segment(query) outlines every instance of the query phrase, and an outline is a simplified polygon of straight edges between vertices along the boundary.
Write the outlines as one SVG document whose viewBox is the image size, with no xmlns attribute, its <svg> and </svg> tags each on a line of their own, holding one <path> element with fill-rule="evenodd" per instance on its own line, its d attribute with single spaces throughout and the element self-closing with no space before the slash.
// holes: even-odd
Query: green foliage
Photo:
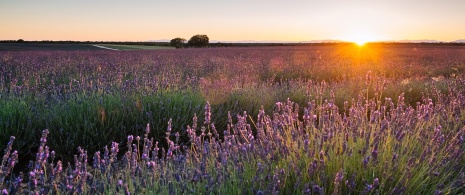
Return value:
<svg viewBox="0 0 465 195">
<path fill-rule="evenodd" d="M 4 109 L 0 112 L 0 120 L 2 124 L 0 134 L 3 143 L 11 135 L 17 136 L 17 149 L 22 153 L 27 153 L 38 145 L 36 138 L 41 129 L 50 129 L 50 146 L 57 152 L 57 156 L 67 161 L 71 161 L 76 148 L 84 145 L 88 151 L 94 151 L 99 150 L 112 141 L 123 142 L 125 135 L 143 131 L 148 122 L 154 130 L 152 132 L 154 137 L 161 137 L 166 129 L 168 120 L 172 118 L 174 122 L 173 128 L 177 131 L 181 131 L 186 127 L 180 125 L 192 123 L 192 115 L 200 112 L 205 101 L 200 95 L 190 91 L 175 91 L 173 92 L 161 92 L 149 95 L 135 94 L 129 96 L 115 93 L 111 94 L 76 94 L 70 99 L 59 99 L 59 97 L 50 97 L 57 100 L 53 104 L 47 103 L 48 100 L 39 97 L 32 99 L 22 98 L 14 100 L 8 98 L 3 100 L 0 104 Z"/>
<path fill-rule="evenodd" d="M 184 47 L 186 40 L 186 39 L 178 37 L 170 40 L 170 45 L 173 47 L 180 48 Z"/>
<path fill-rule="evenodd" d="M 143 177 L 135 178 L 131 168 L 123 168 L 112 174 L 102 173 L 97 169 L 91 169 L 95 178 L 113 178 L 106 184 L 108 193 L 113 193 L 124 186 L 117 187 L 116 180 L 122 178 L 130 191 L 137 193 L 180 193 L 255 194 L 259 191 L 269 193 L 276 189 L 285 194 L 300 194 L 307 190 L 314 192 L 319 188 L 327 194 L 336 192 L 344 194 L 369 193 L 394 194 L 402 192 L 432 194 L 437 190 L 451 194 L 463 192 L 457 186 L 465 172 L 458 166 L 465 163 L 465 156 L 452 156 L 463 150 L 463 126 L 465 119 L 463 92 L 465 88 L 462 68 L 454 68 L 465 56 L 424 58 L 430 53 L 411 53 L 406 57 L 398 54 L 411 49 L 398 48 L 386 51 L 385 57 L 354 59 L 342 50 L 317 47 L 322 51 L 310 48 L 223 49 L 200 49 L 190 50 L 119 52 L 9 52 L 0 56 L 0 151 L 4 151 L 10 136 L 16 136 L 14 147 L 22 157 L 20 169 L 24 170 L 28 160 L 34 160 L 36 149 L 41 146 L 40 133 L 43 129 L 49 129 L 47 146 L 56 152 L 56 159 L 71 163 L 79 145 L 91 154 L 114 142 L 119 143 L 124 151 L 132 146 L 123 146 L 129 135 L 142 135 L 148 122 L 151 132 L 146 136 L 153 137 L 166 152 L 172 145 L 165 136 L 173 141 L 179 158 L 165 161 L 156 160 L 158 166 L 155 172 L 138 158 Z M 226 150 L 228 134 L 235 134 L 224 165 L 222 155 Z M 201 165 L 204 160 L 205 170 L 198 181 L 192 181 Z M 204 136 L 198 143 L 190 137 L 188 124 L 198 136 Z M 378 160 L 373 160 L 372 152 L 378 146 Z M 366 189 L 375 183 L 376 178 L 380 184 L 372 191 Z M 207 113 L 204 106 L 208 100 L 211 105 L 211 113 Z M 201 143 L 206 140 L 222 140 L 217 144 L 208 141 L 208 147 Z M 343 182 L 336 182 L 335 177 L 343 175 Z M 151 182 L 149 187 L 139 187 L 145 182 Z M 345 180 L 358 184 L 353 188 Z M 250 150 L 253 136 L 255 150 Z M 267 137 L 259 138 L 263 129 Z M 417 60 L 427 64 L 413 65 Z M 309 170 L 316 161 L 317 168 Z M 212 120 L 205 121 L 206 113 Z M 305 149 L 306 141 L 310 149 Z"/>
<path fill-rule="evenodd" d="M 168 49 L 174 49 L 173 47 L 167 46 L 161 46 L 143 45 L 133 45 L 109 44 L 104 44 L 101 46 L 103 46 L 115 49 L 122 50 L 151 50 Z"/>
<path fill-rule="evenodd" d="M 190 38 L 188 42 L 188 45 L 191 47 L 207 47 L 209 43 L 209 39 L 207 35 L 198 34 L 200 35 L 195 35 Z"/>
</svg>

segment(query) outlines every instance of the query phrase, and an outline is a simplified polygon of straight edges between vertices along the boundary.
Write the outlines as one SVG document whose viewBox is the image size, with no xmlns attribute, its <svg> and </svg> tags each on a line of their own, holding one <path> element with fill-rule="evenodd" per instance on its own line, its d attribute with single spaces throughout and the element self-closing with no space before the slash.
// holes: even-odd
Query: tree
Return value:
<svg viewBox="0 0 465 195">
<path fill-rule="evenodd" d="M 22 39 L 18 39 L 17 42 L 20 43 L 24 42 L 24 40 Z"/>
<path fill-rule="evenodd" d="M 176 38 L 175 38 L 170 41 L 170 45 L 177 48 L 182 48 L 184 45 L 186 41 L 186 39 L 178 37 Z"/>
<path fill-rule="evenodd" d="M 198 34 L 200 35 L 195 35 L 189 39 L 188 44 L 189 46 L 194 47 L 207 47 L 209 43 L 209 39 L 207 35 L 202 35 Z"/>
</svg>

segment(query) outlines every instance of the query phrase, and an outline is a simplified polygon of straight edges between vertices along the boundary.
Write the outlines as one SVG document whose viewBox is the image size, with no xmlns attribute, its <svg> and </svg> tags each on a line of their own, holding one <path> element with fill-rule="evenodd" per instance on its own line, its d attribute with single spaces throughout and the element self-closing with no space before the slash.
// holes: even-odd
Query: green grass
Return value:
<svg viewBox="0 0 465 195">
<path fill-rule="evenodd" d="M 101 44 L 101 46 L 103 46 L 114 49 L 123 50 L 151 50 L 168 49 L 175 49 L 175 47 L 156 46 L 136 45 L 123 45 L 105 44 Z"/>
<path fill-rule="evenodd" d="M 17 150 L 24 152 L 29 151 L 38 146 L 34 139 L 42 129 L 50 129 L 49 141 L 51 147 L 56 148 L 57 156 L 70 162 L 77 146 L 85 146 L 90 151 L 99 150 L 112 141 L 120 142 L 125 139 L 123 135 L 132 134 L 143 131 L 148 122 L 153 129 L 152 134 L 155 138 L 163 136 L 166 129 L 168 120 L 172 118 L 174 123 L 173 128 L 179 131 L 184 128 L 183 124 L 192 123 L 192 117 L 197 113 L 200 117 L 204 116 L 201 111 L 205 101 L 199 94 L 191 91 L 167 91 L 148 95 L 140 94 L 125 95 L 116 93 L 110 94 L 99 94 L 95 93 L 89 94 L 78 93 L 67 99 L 60 99 L 54 95 L 49 99 L 55 99 L 53 104 L 47 103 L 47 99 L 42 97 L 4 98 L 0 102 L 0 106 L 4 109 L 0 110 L 0 134 L 2 139 L 14 134 L 17 138 Z"/>
</svg>

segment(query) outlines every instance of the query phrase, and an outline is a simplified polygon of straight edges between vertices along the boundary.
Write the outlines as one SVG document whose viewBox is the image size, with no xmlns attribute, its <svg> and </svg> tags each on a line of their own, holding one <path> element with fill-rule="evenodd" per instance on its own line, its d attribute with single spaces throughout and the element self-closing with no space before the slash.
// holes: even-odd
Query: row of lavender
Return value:
<svg viewBox="0 0 465 195">
<path fill-rule="evenodd" d="M 371 97 L 377 96 L 374 82 L 367 87 L 364 81 L 365 72 L 370 71 L 381 78 L 376 80 L 387 84 L 382 97 L 394 97 L 403 92 L 407 103 L 413 106 L 420 101 L 422 93 L 429 93 L 431 78 L 435 79 L 442 92 L 447 91 L 447 85 L 444 79 L 453 78 L 463 75 L 465 60 L 465 49 L 461 47 L 443 47 L 407 45 L 401 46 L 369 46 L 371 47 L 333 46 L 248 48 L 187 49 L 180 50 L 123 52 L 107 51 L 81 51 L 67 52 L 61 51 L 9 52 L 0 53 L 0 141 L 0 150 L 4 149 L 10 135 L 14 135 L 18 138 L 16 142 L 18 150 L 31 158 L 40 144 L 38 138 L 42 129 L 50 129 L 49 144 L 55 147 L 60 160 L 72 160 L 73 150 L 80 145 L 86 145 L 91 152 L 101 148 L 108 142 L 115 141 L 119 143 L 124 142 L 124 135 L 137 132 L 142 133 L 148 121 L 154 130 L 151 135 L 161 140 L 169 119 L 173 118 L 173 127 L 177 130 L 185 130 L 185 124 L 193 123 L 191 117 L 195 112 L 202 118 L 201 108 L 207 100 L 213 105 L 217 127 L 225 130 L 227 123 L 221 118 L 226 118 L 228 110 L 235 114 L 246 110 L 249 114 L 257 115 L 262 104 L 267 111 L 273 109 L 276 101 L 285 101 L 288 97 L 302 105 L 316 96 L 321 81 L 326 81 L 325 98 L 330 98 L 330 91 L 335 92 L 335 104 L 342 108 L 344 101 L 357 97 L 361 90 Z"/>
<path fill-rule="evenodd" d="M 465 87 L 463 80 L 464 49 L 460 47 L 386 47 L 366 49 L 326 47 L 241 48 L 182 50 L 147 52 L 1 52 L 0 67 L 0 149 L 7 151 L 2 162 L 3 185 L 6 190 L 59 191 L 78 192 L 108 192 L 128 190 L 135 193 L 150 192 L 201 193 L 205 192 L 230 193 L 272 193 L 271 182 L 277 167 L 285 171 L 279 180 L 281 192 L 296 193 L 323 187 L 325 192 L 330 193 L 336 189 L 333 178 L 337 175 L 357 185 L 351 190 L 341 187 L 342 192 L 361 193 L 370 182 L 381 182 L 378 192 L 399 192 L 420 186 L 427 192 L 460 192 L 461 170 L 451 173 L 435 170 L 433 176 L 423 174 L 432 170 L 425 165 L 423 169 L 407 170 L 406 166 L 417 166 L 418 158 L 405 156 L 424 154 L 423 147 L 431 138 L 434 128 L 446 137 L 437 140 L 462 139 L 463 116 L 461 95 Z M 383 151 L 387 151 L 384 160 L 397 155 L 405 157 L 392 169 L 398 169 L 394 175 L 382 176 L 385 166 L 377 161 L 369 174 L 367 170 L 375 157 L 367 154 L 374 151 L 377 160 Z M 222 175 L 217 175 L 212 166 L 224 157 L 219 156 L 225 149 L 229 136 L 239 150 L 227 155 Z M 282 108 L 287 97 L 301 105 L 309 105 L 304 109 L 293 108 L 293 119 L 283 117 Z M 135 138 L 136 145 L 124 144 L 128 134 L 142 134 L 148 121 L 152 130 L 147 136 L 151 143 Z M 93 154 L 113 141 L 112 148 L 95 155 L 97 169 L 84 166 L 88 153 Z M 148 175 L 130 176 L 132 170 L 147 172 L 149 168 L 158 171 L 148 184 Z M 302 158 L 306 139 L 312 147 L 311 158 Z M 219 184 L 206 183 L 203 174 L 211 176 L 209 182 L 224 181 L 215 177 L 228 178 L 229 183 Z M 267 125 L 263 125 L 263 110 L 274 111 Z M 262 148 L 270 157 L 260 157 L 257 148 L 250 150 L 248 143 Z M 411 113 L 427 113 L 419 119 L 403 120 Z M 392 119 L 392 110 L 403 110 L 404 116 Z M 442 156 L 446 149 L 442 146 L 435 152 L 426 152 L 431 155 Z M 251 151 L 247 158 L 232 156 L 241 154 L 240 150 Z M 74 160 L 75 164 L 69 165 L 78 146 L 83 146 Z M 26 172 L 34 171 L 33 177 L 17 175 L 19 171 Z M 251 128 L 245 132 L 233 130 L 238 126 L 247 128 L 247 122 Z M 40 139 L 42 129 L 49 129 L 46 139 Z M 455 158 L 451 165 L 463 164 L 463 158 Z M 211 104 L 205 113 L 201 111 L 207 99 Z M 9 135 L 15 135 L 14 145 L 7 144 Z M 199 119 L 200 128 L 195 126 L 194 114 L 205 121 Z M 458 142 L 456 154 L 462 150 L 464 142 Z M 316 170 L 302 175 L 297 174 L 312 167 Z M 457 132 L 457 137 L 453 138 L 442 132 Z M 384 98 L 397 96 L 403 92 L 402 98 L 392 100 Z M 266 140 L 268 144 L 278 141 L 275 146 L 261 146 Z M 260 138 L 261 127 L 269 139 Z M 200 175 L 197 169 L 202 167 L 200 160 L 206 160 Z M 193 131 L 196 137 L 205 134 L 199 142 L 194 140 Z M 205 150 L 214 152 L 212 156 L 201 154 Z M 425 110 L 422 104 L 428 105 L 436 111 Z M 342 132 L 353 137 L 342 140 Z M 168 128 L 171 141 L 164 138 Z M 57 153 L 47 152 L 45 144 Z M 378 129 L 391 132 L 375 134 Z M 133 166 L 121 165 L 132 160 Z M 381 149 L 374 145 L 393 146 Z M 122 151 L 139 153 L 130 156 Z M 13 166 L 16 161 L 14 175 L 10 173 Z M 185 171 L 176 172 L 178 165 Z M 270 132 L 280 132 L 273 138 Z M 147 164 L 148 155 L 153 166 Z M 144 145 L 150 146 L 142 153 Z M 170 157 L 182 159 L 175 162 Z M 27 166 L 29 160 L 37 161 Z M 194 124 L 190 129 L 185 124 Z M 249 115 L 241 114 L 245 109 Z M 278 150 L 278 146 L 288 149 Z"/>
<path fill-rule="evenodd" d="M 117 88 L 123 88 L 127 90 L 143 90 L 147 92 L 168 87 L 180 88 L 194 84 L 189 82 L 191 78 L 202 78 L 207 79 L 218 78 L 233 79 L 240 75 L 244 83 L 251 82 L 265 81 L 269 79 L 291 79 L 304 78 L 320 81 L 332 82 L 359 76 L 371 71 L 382 74 L 389 78 L 402 79 L 417 77 L 428 77 L 447 76 L 464 71 L 465 53 L 465 47 L 444 47 L 405 45 L 407 46 L 383 46 L 363 48 L 344 46 L 284 47 L 260 48 L 230 48 L 172 50 L 152 52 L 141 51 L 124 53 L 107 51 L 93 52 L 55 52 L 3 52 L 0 59 L 1 65 L 0 86 L 1 92 L 13 92 L 58 93 L 62 91 L 90 90 L 111 91 Z"/>
<path fill-rule="evenodd" d="M 164 142 L 169 146 L 165 149 L 149 135 L 150 129 L 148 124 L 143 137 L 128 135 L 127 140 L 127 150 L 122 158 L 118 159 L 119 144 L 115 142 L 90 156 L 84 148 L 79 148 L 73 164 L 64 167 L 61 161 L 55 162 L 53 149 L 47 146 L 48 129 L 43 131 L 35 161 L 31 162 L 28 172 L 17 175 L 10 173 L 18 160 L 18 152 L 12 150 L 14 136 L 9 142 L 1 163 L 0 182 L 3 194 L 55 194 L 59 193 L 98 194 L 118 193 L 133 194 L 147 193 L 166 194 L 371 194 L 457 194 L 465 192 L 465 98 L 462 90 L 457 90 L 465 81 L 458 79 L 450 83 L 449 94 L 436 93 L 437 104 L 427 97 L 414 108 L 405 104 L 403 95 L 398 97 L 397 104 L 388 98 L 381 101 L 366 99 L 363 95 L 345 104 L 342 114 L 332 99 L 321 101 L 311 101 L 302 108 L 290 100 L 276 103 L 276 109 L 268 116 L 262 108 L 251 124 L 247 120 L 250 116 L 245 113 L 226 118 L 228 125 L 221 140 L 211 117 L 211 106 L 207 101 L 204 121 L 200 126 L 195 115 L 192 126 L 187 126 L 188 143 L 179 142 L 180 135 L 172 130 L 170 119 Z M 299 116 L 301 109 L 304 114 Z"/>
</svg>

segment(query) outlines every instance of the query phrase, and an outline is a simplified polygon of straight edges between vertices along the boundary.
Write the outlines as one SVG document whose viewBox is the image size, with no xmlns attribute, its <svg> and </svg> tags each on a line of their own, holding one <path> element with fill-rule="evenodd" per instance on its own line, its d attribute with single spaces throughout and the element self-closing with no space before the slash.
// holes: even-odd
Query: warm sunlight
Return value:
<svg viewBox="0 0 465 195">
<path fill-rule="evenodd" d="M 362 46 L 368 42 L 381 41 L 381 38 L 371 33 L 367 32 L 357 32 L 346 36 L 346 37 L 343 38 L 344 41 L 352 42 L 358 45 L 358 46 Z"/>
<path fill-rule="evenodd" d="M 358 45 L 359 46 L 363 46 L 366 42 L 367 44 L 367 41 L 362 39 L 358 40 L 354 40 L 354 43 Z"/>
</svg>

